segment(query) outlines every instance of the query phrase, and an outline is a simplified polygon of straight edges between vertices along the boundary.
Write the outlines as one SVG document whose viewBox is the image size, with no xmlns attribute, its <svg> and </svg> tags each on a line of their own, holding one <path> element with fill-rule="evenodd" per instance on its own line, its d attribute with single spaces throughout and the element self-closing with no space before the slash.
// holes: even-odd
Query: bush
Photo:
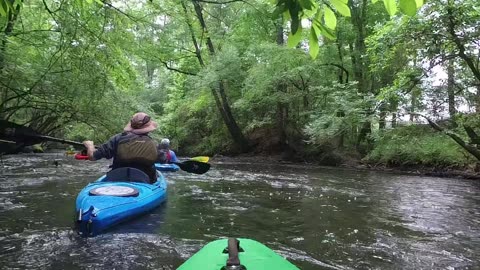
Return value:
<svg viewBox="0 0 480 270">
<path fill-rule="evenodd" d="M 439 167 L 463 167 L 475 163 L 475 159 L 448 136 L 433 130 L 428 125 L 412 125 L 389 130 L 380 135 L 375 144 L 375 148 L 370 152 L 364 160 L 371 163 L 383 164 L 389 166 L 417 165 Z"/>
</svg>

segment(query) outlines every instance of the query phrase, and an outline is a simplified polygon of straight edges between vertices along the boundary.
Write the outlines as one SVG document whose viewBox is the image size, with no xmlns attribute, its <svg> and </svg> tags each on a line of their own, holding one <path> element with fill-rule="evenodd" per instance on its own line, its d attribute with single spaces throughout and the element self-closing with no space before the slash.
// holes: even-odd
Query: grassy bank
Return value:
<svg viewBox="0 0 480 270">
<path fill-rule="evenodd" d="M 454 168 L 459 169 L 475 165 L 476 160 L 449 137 L 440 132 L 436 132 L 428 126 L 422 125 L 413 125 L 398 128 L 386 131 L 377 138 L 374 149 L 362 160 L 370 164 L 379 164 L 391 167 L 402 166 L 420 166 L 436 168 Z"/>
</svg>

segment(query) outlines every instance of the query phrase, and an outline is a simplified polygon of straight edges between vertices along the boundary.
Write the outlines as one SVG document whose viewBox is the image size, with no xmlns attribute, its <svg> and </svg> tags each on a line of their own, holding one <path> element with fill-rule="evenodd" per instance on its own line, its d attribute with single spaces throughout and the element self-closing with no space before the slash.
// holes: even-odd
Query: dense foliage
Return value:
<svg viewBox="0 0 480 270">
<path fill-rule="evenodd" d="M 2 0 L 0 22 L 3 27 L 0 44 L 0 118 L 30 125 L 43 133 L 60 135 L 79 140 L 87 138 L 103 140 L 120 130 L 133 112 L 141 110 L 153 114 L 161 126 L 155 137 L 170 136 L 176 149 L 185 154 L 233 153 L 251 151 L 284 154 L 286 158 L 337 149 L 359 153 L 371 160 L 387 163 L 401 163 L 404 156 L 415 155 L 414 163 L 464 165 L 477 159 L 477 122 L 472 121 L 480 111 L 480 11 L 476 0 L 434 0 L 424 3 L 420 0 L 380 1 L 354 0 L 279 0 L 275 2 L 256 0 L 223 1 L 219 0 L 113 1 L 53 0 L 35 1 Z M 400 147 L 408 141 L 400 141 L 394 128 L 428 122 L 433 128 L 402 128 L 398 133 L 404 138 L 423 140 L 418 146 L 426 151 L 416 151 L 416 147 Z M 436 126 L 436 121 L 450 118 L 451 125 Z M 449 148 L 444 158 L 437 143 Z"/>
<path fill-rule="evenodd" d="M 372 164 L 385 164 L 391 166 L 402 166 L 406 167 L 414 165 L 425 166 L 436 168 L 442 168 L 446 167 L 455 168 L 464 168 L 470 164 L 474 163 L 474 158 L 470 155 L 451 139 L 439 133 L 435 132 L 428 126 L 423 125 L 417 126 L 413 125 L 411 126 L 401 127 L 384 132 L 378 139 L 375 149 L 368 154 L 365 160 Z"/>
</svg>

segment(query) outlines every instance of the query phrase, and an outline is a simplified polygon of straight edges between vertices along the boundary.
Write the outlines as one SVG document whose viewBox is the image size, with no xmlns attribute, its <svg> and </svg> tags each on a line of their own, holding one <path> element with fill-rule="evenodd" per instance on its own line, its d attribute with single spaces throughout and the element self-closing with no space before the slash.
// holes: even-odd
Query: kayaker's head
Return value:
<svg viewBox="0 0 480 270">
<path fill-rule="evenodd" d="M 162 139 L 159 145 L 160 149 L 169 149 L 170 145 L 170 140 L 166 138 Z"/>
<path fill-rule="evenodd" d="M 131 132 L 137 134 L 146 134 L 156 129 L 157 127 L 158 126 L 156 122 L 152 120 L 150 116 L 148 114 L 141 112 L 139 112 L 134 114 L 129 122 L 124 129 L 124 131 L 129 132 Z"/>
</svg>

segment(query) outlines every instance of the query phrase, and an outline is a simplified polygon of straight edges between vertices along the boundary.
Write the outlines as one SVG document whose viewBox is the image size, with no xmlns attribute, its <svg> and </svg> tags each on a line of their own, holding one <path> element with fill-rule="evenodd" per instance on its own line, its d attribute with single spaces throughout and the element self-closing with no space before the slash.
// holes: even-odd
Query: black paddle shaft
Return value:
<svg viewBox="0 0 480 270">
<path fill-rule="evenodd" d="M 64 143 L 72 145 L 80 146 L 84 146 L 84 144 L 79 142 L 57 138 L 40 134 L 31 128 L 20 125 L 4 120 L 0 120 L 0 138 L 4 138 L 18 143 L 29 144 L 34 144 L 39 143 L 43 141 L 50 141 Z M 181 162 L 173 162 L 176 164 L 184 171 L 191 173 L 198 174 L 203 174 L 207 172 L 210 168 L 210 164 L 192 160 Z"/>
<path fill-rule="evenodd" d="M 83 143 L 53 137 L 39 134 L 31 128 L 20 125 L 4 120 L 0 120 L 0 136 L 16 142 L 19 143 L 23 143 L 27 145 L 30 144 L 34 144 L 39 143 L 43 141 L 50 141 L 64 143 L 72 145 L 80 146 L 84 146 Z"/>
<path fill-rule="evenodd" d="M 71 145 L 81 146 L 85 146 L 84 145 L 83 143 L 69 140 L 57 138 L 49 136 L 43 135 L 37 135 L 36 138 L 37 138 L 49 141 L 63 143 Z"/>
</svg>

